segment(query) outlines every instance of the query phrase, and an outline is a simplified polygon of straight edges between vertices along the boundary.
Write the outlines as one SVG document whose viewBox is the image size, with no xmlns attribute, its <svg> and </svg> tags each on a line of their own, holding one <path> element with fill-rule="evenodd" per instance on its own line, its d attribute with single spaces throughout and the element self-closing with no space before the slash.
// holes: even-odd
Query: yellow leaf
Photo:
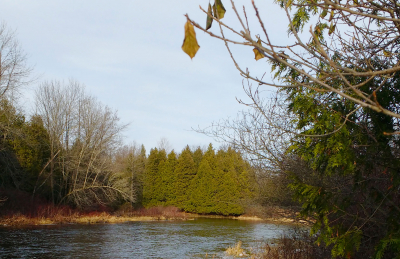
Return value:
<svg viewBox="0 0 400 259">
<path fill-rule="evenodd" d="M 391 52 L 389 52 L 385 50 L 383 50 L 383 53 L 385 57 L 391 57 Z"/>
<path fill-rule="evenodd" d="M 196 37 L 196 33 L 195 32 L 194 27 L 188 20 L 185 25 L 185 36 L 184 41 L 182 46 L 182 50 L 191 57 L 191 59 L 195 56 L 200 47 L 198 44 Z"/>
<path fill-rule="evenodd" d="M 260 53 L 258 49 L 256 48 L 254 48 L 253 51 L 255 54 L 255 60 L 258 61 L 260 59 L 264 58 L 264 55 Z M 256 42 L 261 45 L 261 41 L 260 39 Z"/>
<path fill-rule="evenodd" d="M 206 26 L 206 30 L 210 29 L 212 25 L 213 20 L 212 15 L 213 15 L 212 12 L 212 7 L 210 3 L 209 2 L 207 17 Z"/>
<path fill-rule="evenodd" d="M 218 19 L 220 19 L 224 18 L 224 16 L 226 12 L 226 11 L 221 1 L 222 0 L 215 0 L 215 2 L 213 6 L 214 16 L 215 17 Z"/>
</svg>

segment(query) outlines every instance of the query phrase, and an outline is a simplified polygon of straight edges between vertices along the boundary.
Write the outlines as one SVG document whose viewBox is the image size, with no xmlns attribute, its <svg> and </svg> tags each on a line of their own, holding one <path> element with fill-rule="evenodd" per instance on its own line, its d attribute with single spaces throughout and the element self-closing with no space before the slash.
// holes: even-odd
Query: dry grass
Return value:
<svg viewBox="0 0 400 259">
<path fill-rule="evenodd" d="M 155 217 L 145 216 L 137 217 L 117 216 L 104 212 L 96 215 L 86 215 L 76 214 L 68 216 L 61 216 L 48 218 L 42 217 L 29 217 L 22 215 L 15 215 L 10 217 L 6 217 L 0 218 L 0 226 L 16 226 L 35 225 L 58 224 L 65 224 L 69 223 L 78 224 L 87 224 L 110 223 L 120 223 L 138 221 L 164 220 L 171 220 L 161 217 Z"/>
<path fill-rule="evenodd" d="M 45 218 L 31 218 L 21 215 L 14 215 L 16 216 L 8 217 L 0 219 L 0 225 L 7 226 L 14 226 L 33 225 L 38 225 L 53 224 L 53 221 L 50 220 Z"/>
<path fill-rule="evenodd" d="M 228 256 L 239 257 L 247 256 L 246 252 L 245 251 L 242 247 L 242 243 L 240 240 L 239 242 L 234 245 L 236 246 L 228 247 L 228 248 L 225 252 Z"/>
<path fill-rule="evenodd" d="M 69 223 L 78 224 L 116 223 L 130 222 L 135 221 L 169 220 L 183 220 L 187 219 L 186 213 L 180 212 L 176 207 L 157 207 L 153 208 L 136 210 L 128 212 L 108 213 L 110 212 L 96 212 L 98 211 L 83 213 L 75 210 L 67 209 L 64 207 L 57 207 L 48 205 L 50 206 L 43 206 L 38 208 L 34 215 L 30 214 L 26 215 L 21 213 L 9 214 L 0 217 L 0 226 L 15 226 L 34 225 L 57 224 L 65 224 Z"/>
<path fill-rule="evenodd" d="M 1 206 L 0 213 L 0 226 L 17 226 L 30 225 L 74 223 L 83 224 L 106 223 L 120 223 L 130 221 L 161 220 L 181 220 L 187 218 L 185 214 L 175 207 L 157 207 L 145 209 L 133 210 L 129 204 L 116 212 L 112 213 L 110 209 L 104 206 L 93 206 L 85 211 L 74 209 L 68 206 L 62 205 L 54 205 L 42 198 L 38 197 L 33 197 L 28 193 L 16 190 L 9 190 L 0 188 L 0 202 Z"/>
</svg>

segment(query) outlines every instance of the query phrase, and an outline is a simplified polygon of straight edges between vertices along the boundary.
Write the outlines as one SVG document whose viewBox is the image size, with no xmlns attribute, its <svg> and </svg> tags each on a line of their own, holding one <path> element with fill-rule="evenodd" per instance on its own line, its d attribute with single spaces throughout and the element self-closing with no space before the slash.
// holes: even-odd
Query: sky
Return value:
<svg viewBox="0 0 400 259">
<path fill-rule="evenodd" d="M 105 105 L 117 110 L 122 124 L 130 124 L 123 133 L 125 145 L 134 142 L 144 145 L 147 150 L 157 146 L 162 137 L 167 139 L 173 149 L 179 152 L 186 146 L 206 146 L 211 143 L 218 148 L 219 144 L 211 138 L 193 131 L 192 128 L 205 128 L 222 119 L 233 118 L 246 107 L 239 104 L 236 99 L 249 100 L 243 91 L 242 78 L 236 69 L 222 41 L 210 37 L 203 32 L 196 30 L 200 49 L 193 61 L 181 49 L 184 36 L 184 25 L 186 21 L 184 14 L 188 13 L 192 19 L 205 26 L 206 15 L 199 9 L 199 5 L 207 7 L 209 1 L 165 0 L 142 1 L 132 0 L 56 0 L 0 0 L 0 18 L 11 29 L 16 30 L 16 36 L 23 50 L 27 53 L 29 65 L 34 66 L 34 76 L 39 79 L 23 91 L 22 99 L 28 114 L 33 113 L 33 94 L 37 86 L 44 81 L 52 80 L 67 81 L 71 78 L 86 86 L 86 91 Z M 268 31 L 276 44 L 287 44 L 287 21 L 285 15 L 274 2 L 257 0 L 258 5 Z M 242 68 L 248 67 L 253 75 L 261 77 L 265 71 L 268 78 L 270 69 L 265 60 L 255 61 L 251 48 L 233 46 L 234 54 Z M 254 19 L 254 9 L 250 7 L 251 0 L 236 1 L 239 12 L 243 10 L 242 4 L 245 4 L 252 34 L 260 33 L 260 28 Z M 223 21 L 234 28 L 240 28 L 229 1 L 223 0 L 227 12 Z M 211 31 L 217 34 L 219 30 L 215 23 Z"/>
</svg>

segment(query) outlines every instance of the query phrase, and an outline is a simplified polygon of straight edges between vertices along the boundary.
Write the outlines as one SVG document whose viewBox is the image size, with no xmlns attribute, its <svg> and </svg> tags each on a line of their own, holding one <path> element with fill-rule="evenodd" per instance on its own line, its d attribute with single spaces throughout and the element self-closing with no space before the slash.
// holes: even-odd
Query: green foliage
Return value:
<svg viewBox="0 0 400 259">
<path fill-rule="evenodd" d="M 166 154 L 164 149 L 160 151 L 156 148 L 152 149 L 151 150 L 146 164 L 145 171 L 143 187 L 143 204 L 146 206 L 154 206 L 158 204 L 163 201 L 163 192 L 162 177 L 160 173 L 164 168 L 164 166 L 166 159 Z"/>
<path fill-rule="evenodd" d="M 178 208 L 185 209 L 188 204 L 189 196 L 191 191 L 189 187 L 190 187 L 193 180 L 196 174 L 196 169 L 194 161 L 192 155 L 192 153 L 188 146 L 181 152 L 178 158 L 175 170 L 176 181 L 174 185 L 175 187 L 175 199 L 174 203 Z"/>
<path fill-rule="evenodd" d="M 25 173 L 24 180 L 25 178 L 25 183 L 24 190 L 32 192 L 38 177 L 42 178 L 40 174 L 44 168 L 44 167 L 50 156 L 50 144 L 48 132 L 46 130 L 43 125 L 42 119 L 38 116 L 34 116 L 27 124 L 26 122 L 22 130 L 22 137 L 15 138 L 9 142 L 18 159 L 20 165 Z"/>
<path fill-rule="evenodd" d="M 162 178 L 164 187 L 163 188 L 164 192 L 163 197 L 163 201 L 164 201 L 166 205 L 172 205 L 173 200 L 176 200 L 175 185 L 176 181 L 177 181 L 175 173 L 175 169 L 177 162 L 177 157 L 176 153 L 172 150 L 168 155 L 167 159 L 165 163 L 163 172 L 162 173 Z"/>
<path fill-rule="evenodd" d="M 215 202 L 215 195 L 217 192 L 218 187 L 214 172 L 210 166 L 208 161 L 205 159 L 201 161 L 199 167 L 198 172 L 192 183 L 192 191 L 190 195 L 190 204 L 186 207 L 191 209 L 189 210 L 201 214 L 210 214 L 215 212 L 216 203 Z"/>
<path fill-rule="evenodd" d="M 216 214 L 229 215 L 240 215 L 244 213 L 244 209 L 240 203 L 240 194 L 239 183 L 237 182 L 237 178 L 235 174 L 236 173 L 232 167 L 228 169 L 223 170 L 222 168 L 217 169 L 217 174 L 219 178 L 218 184 L 219 187 L 215 196 L 215 200 L 218 205 L 215 209 Z"/>
<path fill-rule="evenodd" d="M 353 103 L 345 100 L 332 93 L 326 93 L 296 88 L 287 90 L 287 99 L 290 111 L 297 116 L 295 123 L 298 129 L 303 135 L 299 135 L 294 139 L 290 151 L 299 156 L 319 175 L 320 182 L 309 183 L 298 176 L 294 176 L 291 186 L 297 199 L 301 202 L 303 207 L 302 214 L 314 216 L 317 220 L 313 228 L 314 233 L 319 233 L 319 240 L 327 245 L 332 245 L 332 255 L 336 257 L 372 255 L 371 250 L 375 247 L 375 258 L 389 258 L 398 252 L 396 237 L 400 232 L 400 227 L 397 219 L 400 215 L 399 200 L 400 177 L 398 173 L 400 169 L 400 164 L 397 155 L 400 149 L 399 138 L 384 133 L 396 131 L 396 125 L 391 117 L 366 108 L 360 109 L 345 120 L 346 116 L 357 107 Z M 383 86 L 376 93 L 379 104 L 386 109 L 394 111 L 400 100 L 398 87 L 400 83 L 399 73 L 387 83 L 377 79 L 364 86 L 362 90 L 373 95 L 376 83 Z"/>
<path fill-rule="evenodd" d="M 25 191 L 32 192 L 39 178 L 43 178 L 42 171 L 49 157 L 49 137 L 41 119 L 39 116 L 33 116 L 29 122 L 25 122 L 25 117 L 20 113 L 16 109 L 8 100 L 2 99 L 0 102 L 0 130 L 1 134 L 0 145 L 0 166 L 2 169 L 0 172 L 0 187 L 14 188 Z"/>
<path fill-rule="evenodd" d="M 145 200 L 145 206 L 172 205 L 180 208 L 188 212 L 204 214 L 238 215 L 243 214 L 245 202 L 249 199 L 253 199 L 256 191 L 255 177 L 252 173 L 252 169 L 248 163 L 242 158 L 241 154 L 230 148 L 227 151 L 219 150 L 217 156 L 211 144 L 205 153 L 199 148 L 192 152 L 187 146 L 177 158 L 173 150 L 166 160 L 162 159 L 156 160 L 155 157 L 159 157 L 158 151 L 154 150 L 151 151 L 146 168 L 146 182 L 144 190 Z M 158 167 L 154 166 L 158 163 Z"/>
<path fill-rule="evenodd" d="M 193 153 L 193 159 L 197 168 L 199 167 L 201 160 L 202 162 L 203 156 L 203 152 L 199 146 Z"/>
<path fill-rule="evenodd" d="M 375 258 L 379 259 L 383 258 L 384 254 L 386 250 L 390 250 L 393 251 L 394 259 L 399 259 L 400 257 L 400 238 L 397 234 L 397 236 L 393 236 L 386 238 L 382 239 L 379 243 L 376 248 L 376 252 L 374 256 Z"/>
</svg>

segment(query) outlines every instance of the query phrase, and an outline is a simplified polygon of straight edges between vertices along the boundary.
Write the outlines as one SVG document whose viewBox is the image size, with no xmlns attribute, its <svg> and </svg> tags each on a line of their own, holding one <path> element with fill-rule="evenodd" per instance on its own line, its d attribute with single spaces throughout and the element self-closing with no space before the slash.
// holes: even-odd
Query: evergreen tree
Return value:
<svg viewBox="0 0 400 259">
<path fill-rule="evenodd" d="M 215 171 L 211 168 L 207 159 L 203 159 L 200 164 L 198 170 L 197 174 L 194 179 L 192 185 L 192 191 L 190 194 L 190 201 L 187 207 L 189 211 L 202 214 L 208 214 L 215 213 L 215 206 L 216 208 L 215 199 L 215 195 L 219 187 L 216 185 L 217 181 Z"/>
<path fill-rule="evenodd" d="M 202 159 L 206 159 L 208 161 L 209 165 L 213 171 L 214 170 L 215 170 L 217 165 L 216 164 L 215 151 L 211 143 L 210 143 L 207 149 L 207 150 L 204 154 Z"/>
<path fill-rule="evenodd" d="M 238 180 L 238 176 L 234 166 L 234 160 L 232 156 L 232 151 L 230 154 L 222 150 L 219 150 L 216 156 L 217 164 L 216 173 L 218 181 L 218 188 L 217 192 L 215 196 L 216 207 L 215 209 L 216 213 L 224 215 L 238 215 L 243 214 L 244 210 L 240 203 L 240 185 Z"/>
<path fill-rule="evenodd" d="M 298 200 L 303 203 L 303 215 L 314 215 L 317 220 L 312 231 L 319 234 L 319 241 L 332 246 L 333 256 L 356 255 L 360 258 L 370 257 L 375 252 L 376 258 L 392 258 L 400 252 L 400 227 L 398 223 L 399 211 L 400 162 L 399 158 L 400 142 L 398 137 L 386 133 L 398 130 L 398 123 L 389 116 L 366 108 L 360 109 L 353 113 L 357 106 L 352 102 L 346 101 L 334 94 L 329 94 L 312 90 L 302 92 L 297 89 L 289 89 L 288 93 L 289 109 L 298 117 L 296 126 L 305 136 L 300 135 L 294 139 L 291 151 L 308 163 L 310 174 L 314 173 L 314 181 L 309 181 L 307 175 L 298 175 L 295 171 L 291 171 L 293 182 L 292 187 Z M 360 88 L 361 91 L 371 96 L 375 95 L 376 102 L 385 109 L 395 111 L 400 100 L 399 88 L 400 77 L 397 72 L 392 80 L 383 80 L 376 78 Z M 319 138 L 306 137 L 320 134 Z M 381 85 L 375 93 L 376 85 Z M 349 122 L 343 123 L 344 118 Z"/>
<path fill-rule="evenodd" d="M 150 206 L 154 205 L 156 196 L 158 191 L 156 187 L 157 185 L 157 180 L 160 160 L 159 159 L 159 152 L 157 148 L 155 148 L 150 150 L 150 153 L 147 159 L 145 170 L 143 186 L 143 204 L 146 206 Z"/>
<path fill-rule="evenodd" d="M 135 176 L 132 180 L 134 185 L 133 188 L 137 191 L 135 191 L 137 202 L 138 205 L 142 204 L 143 200 L 143 190 L 144 182 L 145 168 L 147 159 L 146 154 L 146 150 L 143 144 L 141 146 L 140 152 L 136 159 L 135 163 L 136 167 L 136 172 Z"/>
<path fill-rule="evenodd" d="M 240 152 L 235 151 L 230 146 L 227 151 L 227 156 L 232 160 L 231 162 L 233 166 L 235 171 L 240 192 L 240 197 L 241 201 L 245 204 L 250 200 L 254 199 L 256 194 L 258 190 L 258 187 L 254 170 L 247 161 L 244 160 Z"/>
<path fill-rule="evenodd" d="M 24 190 L 32 193 L 36 188 L 37 184 L 46 181 L 44 172 L 45 170 L 45 166 L 50 156 L 50 145 L 48 131 L 44 128 L 42 120 L 40 116 L 33 116 L 28 123 L 24 124 L 22 136 L 14 139 L 12 142 L 14 152 L 18 158 L 19 163 L 25 172 L 24 177 L 25 181 Z"/>
<path fill-rule="evenodd" d="M 166 159 L 164 150 L 152 149 L 146 166 L 146 171 L 144 185 L 144 196 L 145 206 L 171 205 L 176 206 L 186 211 L 204 214 L 239 215 L 244 213 L 244 200 L 253 198 L 255 190 L 255 182 L 250 165 L 242 158 L 241 154 L 230 148 L 227 151 L 219 150 L 217 156 L 211 144 L 203 155 L 201 149 L 197 149 L 193 154 L 187 146 L 177 158 L 173 150 Z M 197 161 L 201 159 L 198 168 L 194 159 L 195 152 Z"/>
<path fill-rule="evenodd" d="M 185 209 L 189 199 L 189 195 L 193 190 L 189 188 L 191 185 L 192 181 L 196 174 L 196 169 L 192 154 L 188 146 L 181 152 L 178 158 L 177 163 L 175 169 L 175 175 L 176 179 L 175 186 L 175 199 L 174 203 L 178 208 Z"/>
<path fill-rule="evenodd" d="M 25 122 L 25 117 L 5 98 L 0 101 L 0 130 L 1 134 L 0 141 L 0 187 L 12 188 L 32 192 L 39 177 L 46 174 L 40 175 L 48 159 L 48 145 L 49 141 L 47 132 L 44 128 L 40 116 L 33 116 L 29 122 Z"/>
<path fill-rule="evenodd" d="M 167 157 L 165 149 L 161 149 L 158 154 L 158 168 L 157 173 L 154 180 L 155 191 L 152 198 L 153 198 L 153 205 L 164 205 L 166 201 L 166 190 L 167 186 L 165 185 L 166 163 Z"/>
<path fill-rule="evenodd" d="M 175 193 L 175 186 L 176 180 L 175 169 L 177 162 L 177 156 L 173 149 L 168 155 L 167 161 L 166 161 L 163 174 L 162 175 L 165 193 L 164 195 L 166 203 L 166 205 L 172 205 L 176 198 Z"/>
<path fill-rule="evenodd" d="M 193 153 L 193 159 L 195 163 L 197 169 L 198 168 L 199 168 L 200 163 L 202 160 L 203 156 L 203 152 L 201 148 L 199 146 Z"/>
<path fill-rule="evenodd" d="M 230 148 L 227 151 L 219 150 L 216 156 L 212 145 L 210 144 L 201 161 L 197 174 L 192 183 L 190 197 L 190 201 L 186 208 L 190 211 L 198 213 L 207 214 L 238 215 L 243 214 L 245 202 L 254 197 L 256 185 L 254 176 L 250 174 L 252 171 L 249 164 L 245 162 L 239 153 Z"/>
</svg>

